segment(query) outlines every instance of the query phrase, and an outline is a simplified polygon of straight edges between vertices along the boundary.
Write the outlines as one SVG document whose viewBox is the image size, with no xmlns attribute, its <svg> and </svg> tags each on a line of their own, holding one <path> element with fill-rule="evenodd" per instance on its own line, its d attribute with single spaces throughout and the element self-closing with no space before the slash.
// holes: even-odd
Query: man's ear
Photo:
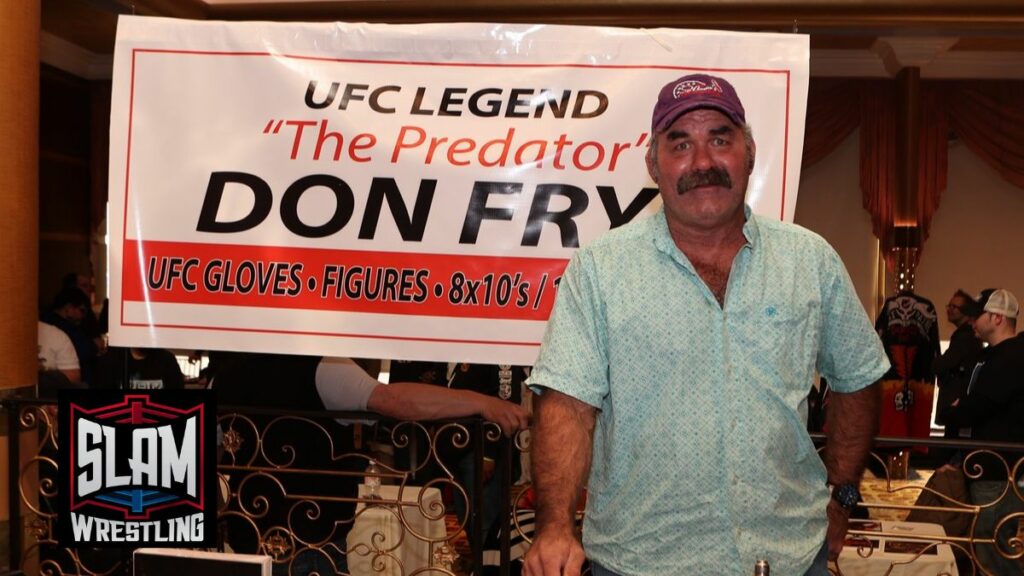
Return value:
<svg viewBox="0 0 1024 576">
<path fill-rule="evenodd" d="M 653 151 L 657 141 L 652 141 L 652 142 L 646 153 L 645 158 L 646 165 L 650 176 L 654 183 L 658 183 L 659 179 L 657 167 L 655 163 Z"/>
<path fill-rule="evenodd" d="M 748 156 L 748 167 L 747 165 L 748 175 L 752 173 L 756 159 L 756 144 L 751 141 Z"/>
</svg>

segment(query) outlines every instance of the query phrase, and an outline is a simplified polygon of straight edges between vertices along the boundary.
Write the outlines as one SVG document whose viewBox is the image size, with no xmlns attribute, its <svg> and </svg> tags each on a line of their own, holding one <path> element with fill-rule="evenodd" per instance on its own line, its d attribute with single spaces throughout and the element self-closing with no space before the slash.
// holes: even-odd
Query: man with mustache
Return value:
<svg viewBox="0 0 1024 576">
<path fill-rule="evenodd" d="M 889 368 L 885 354 L 838 255 L 822 238 L 797 226 L 754 215 L 744 200 L 757 149 L 742 105 L 733 87 L 723 78 L 696 73 L 667 84 L 660 92 L 652 117 L 652 143 L 646 165 L 661 194 L 664 209 L 650 217 L 616 229 L 576 253 L 565 272 L 530 383 L 538 393 L 533 463 L 538 502 L 538 534 L 525 562 L 528 576 L 577 575 L 586 554 L 594 565 L 594 575 L 749 574 L 757 559 L 766 559 L 778 575 L 827 574 L 826 559 L 838 555 L 878 419 L 878 392 L 873 383 Z M 823 464 L 805 431 L 807 391 L 817 372 L 829 380 L 833 393 L 827 422 L 828 442 Z M 573 512 L 583 484 L 589 487 L 582 546 L 573 529 Z"/>
</svg>

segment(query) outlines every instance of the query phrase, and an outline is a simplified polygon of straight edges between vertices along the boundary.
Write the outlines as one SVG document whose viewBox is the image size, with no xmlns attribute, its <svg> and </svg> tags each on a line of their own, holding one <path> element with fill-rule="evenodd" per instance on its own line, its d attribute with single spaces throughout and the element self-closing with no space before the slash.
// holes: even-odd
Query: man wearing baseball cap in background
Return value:
<svg viewBox="0 0 1024 576">
<path fill-rule="evenodd" d="M 886 356 L 838 255 L 822 238 L 802 228 L 754 215 L 744 201 L 757 150 L 742 102 L 727 79 L 694 73 L 662 87 L 652 114 L 652 143 L 646 159 L 650 176 L 658 185 L 664 208 L 649 217 L 611 231 L 574 255 L 563 277 L 538 360 L 529 382 L 539 394 L 532 456 L 538 505 L 536 538 L 524 562 L 527 576 L 577 575 L 585 554 L 594 564 L 594 575 L 750 574 L 757 559 L 767 559 L 777 575 L 826 575 L 826 553 L 838 554 L 877 422 L 878 392 L 873 384 L 888 368 Z M 806 434 L 806 397 L 817 369 L 833 386 L 825 466 Z M 573 513 L 583 485 L 589 487 L 582 546 L 574 531 Z"/>
<path fill-rule="evenodd" d="M 972 374 L 966 395 L 955 404 L 953 415 L 958 426 L 970 428 L 970 439 L 979 442 L 1005 442 L 1024 443 L 1024 333 L 1017 335 L 1018 301 L 1012 293 L 1004 289 L 983 292 L 979 300 L 980 314 L 975 320 L 974 329 L 978 337 L 989 345 L 981 353 L 980 359 Z M 969 484 L 972 501 L 979 506 L 994 503 L 1007 488 L 1007 475 L 1003 463 L 983 455 L 965 460 L 965 469 L 973 470 L 975 464 L 983 468 L 983 475 Z M 1011 491 L 996 505 L 981 509 L 974 536 L 980 538 L 991 538 L 994 526 L 1003 518 L 1012 513 L 1024 511 L 1024 503 Z M 979 563 L 994 574 L 1020 574 L 1024 563 L 1004 558 L 990 545 L 976 544 L 975 549 Z M 1005 523 L 997 540 L 1008 553 L 1014 552 L 1006 541 L 1017 534 L 1017 519 Z M 1012 470 L 1021 453 L 1004 453 L 1003 457 Z"/>
</svg>

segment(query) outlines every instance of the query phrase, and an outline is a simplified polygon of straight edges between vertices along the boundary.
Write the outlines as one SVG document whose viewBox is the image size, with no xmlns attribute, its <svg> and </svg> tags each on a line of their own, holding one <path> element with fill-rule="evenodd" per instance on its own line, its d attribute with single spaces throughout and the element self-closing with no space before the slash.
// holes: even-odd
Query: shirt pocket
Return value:
<svg viewBox="0 0 1024 576">
<path fill-rule="evenodd" d="M 743 351 L 759 369 L 776 378 L 787 387 L 806 393 L 810 386 L 817 354 L 820 331 L 820 301 L 802 300 L 777 304 L 769 300 L 751 311 L 747 329 L 749 333 L 745 339 L 751 346 L 750 351 Z"/>
</svg>

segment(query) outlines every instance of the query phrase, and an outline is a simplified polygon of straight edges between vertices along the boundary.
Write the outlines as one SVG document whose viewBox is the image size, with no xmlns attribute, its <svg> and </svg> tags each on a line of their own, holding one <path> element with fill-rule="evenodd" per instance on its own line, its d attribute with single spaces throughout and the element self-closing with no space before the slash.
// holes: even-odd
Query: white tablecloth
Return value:
<svg viewBox="0 0 1024 576">
<path fill-rule="evenodd" d="M 446 529 L 444 520 L 439 511 L 442 504 L 440 491 L 436 488 L 424 488 L 406 485 L 402 491 L 402 513 L 410 529 L 403 528 L 397 503 L 399 496 L 399 486 L 380 486 L 379 494 L 383 500 L 382 504 L 366 506 L 362 503 L 357 505 L 355 520 L 347 538 L 348 562 L 349 571 L 353 576 L 370 575 L 403 576 L 430 565 L 434 549 L 444 544 Z M 423 490 L 423 508 L 432 519 L 425 516 L 417 502 Z M 368 493 L 366 486 L 360 485 L 359 496 L 364 499 Z M 410 530 L 433 541 L 429 542 L 416 537 Z M 383 561 L 383 570 L 379 571 L 374 568 L 381 566 Z M 379 557 L 379 562 L 374 564 L 374 559 Z"/>
<path fill-rule="evenodd" d="M 903 552 L 893 548 L 910 543 L 909 546 L 926 541 L 899 537 L 902 535 L 927 536 L 945 536 L 943 526 L 936 524 L 887 521 L 872 521 L 877 531 L 864 529 L 864 525 L 851 520 L 851 529 L 870 531 L 878 535 L 862 536 L 878 543 L 868 558 L 862 558 L 858 552 L 857 547 L 848 542 L 839 557 L 839 566 L 844 576 L 867 576 L 884 575 L 892 566 L 891 576 L 934 576 L 947 573 L 953 576 L 959 576 L 951 546 L 947 544 L 940 544 L 932 549 L 934 553 L 926 553 L 915 559 L 916 552 L 907 551 Z"/>
</svg>

